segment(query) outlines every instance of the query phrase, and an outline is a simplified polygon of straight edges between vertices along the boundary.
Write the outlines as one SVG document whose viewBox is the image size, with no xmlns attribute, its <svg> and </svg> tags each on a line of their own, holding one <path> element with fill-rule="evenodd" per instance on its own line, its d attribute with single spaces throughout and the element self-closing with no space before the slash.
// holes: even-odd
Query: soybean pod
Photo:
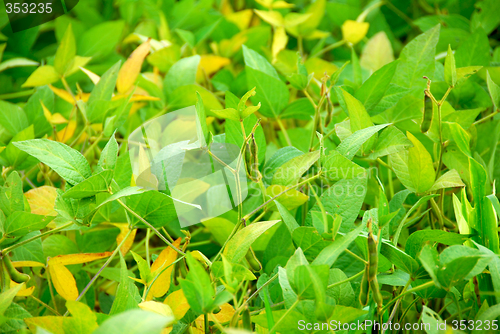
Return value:
<svg viewBox="0 0 500 334">
<path fill-rule="evenodd" d="M 423 116 L 421 124 L 421 133 L 425 133 L 430 129 L 432 121 L 433 115 L 433 103 L 431 97 L 428 95 L 430 94 L 426 89 L 424 92 L 424 107 Z"/>
<path fill-rule="evenodd" d="M 368 281 L 370 282 L 375 279 L 377 274 L 378 268 L 378 251 L 377 242 L 373 236 L 372 225 L 371 219 L 367 222 L 369 232 L 367 240 L 368 244 L 368 262 L 367 267 Z"/>
<path fill-rule="evenodd" d="M 368 274 L 366 269 L 362 277 L 360 288 L 359 301 L 361 305 L 366 306 L 368 303 L 370 286 L 368 280 Z"/>
<path fill-rule="evenodd" d="M 9 256 L 5 255 L 2 260 L 3 264 L 4 264 L 5 268 L 11 279 L 13 281 L 17 283 L 22 283 L 27 282 L 30 278 L 30 276 L 26 274 L 19 272 L 13 265 Z"/>
</svg>

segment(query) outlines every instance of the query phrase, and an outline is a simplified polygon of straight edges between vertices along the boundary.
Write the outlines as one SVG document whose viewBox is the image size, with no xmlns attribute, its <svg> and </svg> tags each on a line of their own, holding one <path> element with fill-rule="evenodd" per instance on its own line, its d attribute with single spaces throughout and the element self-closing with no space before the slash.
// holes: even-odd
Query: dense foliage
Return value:
<svg viewBox="0 0 500 334">
<path fill-rule="evenodd" d="M 38 27 L 12 34 L 5 14 L 0 14 L 0 185 L 0 240 L 1 258 L 0 331 L 44 333 L 221 333 L 371 332 L 373 322 L 402 324 L 384 332 L 497 332 L 500 313 L 499 200 L 500 152 L 500 91 L 499 0 L 384 0 L 249 1 L 207 0 L 121 1 L 82 0 L 70 13 Z M 197 176 L 203 166 L 183 157 L 184 165 L 170 166 L 194 143 L 213 173 L 224 173 L 222 188 Z M 203 216 L 187 215 L 181 205 L 202 210 Z M 180 149 L 173 156 L 160 149 L 170 146 Z M 365 328 L 337 326 L 365 322 Z M 222 210 L 224 197 L 232 209 Z"/>
</svg>

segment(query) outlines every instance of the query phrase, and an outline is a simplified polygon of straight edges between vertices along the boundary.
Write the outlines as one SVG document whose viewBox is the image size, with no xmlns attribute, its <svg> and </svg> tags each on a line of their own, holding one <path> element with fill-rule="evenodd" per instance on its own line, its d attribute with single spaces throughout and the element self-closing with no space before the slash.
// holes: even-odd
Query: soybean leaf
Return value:
<svg viewBox="0 0 500 334">
<path fill-rule="evenodd" d="M 382 125 L 377 125 L 362 129 L 355 132 L 344 140 L 341 143 L 337 148 L 337 151 L 349 159 L 352 160 L 363 144 L 375 134 L 380 130 L 386 127 L 391 124 L 380 124 Z"/>
<path fill-rule="evenodd" d="M 406 253 L 415 258 L 422 248 L 425 242 L 431 241 L 434 242 L 438 242 L 445 245 L 454 245 L 461 244 L 468 239 L 468 235 L 462 235 L 450 232 L 446 232 L 441 230 L 421 230 L 413 233 L 408 237 L 405 248 Z"/>
<path fill-rule="evenodd" d="M 273 220 L 275 221 L 258 222 L 247 226 L 237 232 L 228 242 L 223 252 L 225 256 L 230 262 L 237 263 L 244 258 L 250 247 L 255 240 L 266 231 L 273 226 L 281 220 Z"/>
<path fill-rule="evenodd" d="M 113 170 L 104 170 L 76 185 L 64 193 L 63 197 L 67 198 L 82 199 L 80 198 L 90 197 L 100 192 L 106 192 L 110 186 L 113 176 Z"/>
<path fill-rule="evenodd" d="M 447 172 L 438 178 L 433 185 L 429 190 L 430 191 L 434 191 L 445 188 L 456 187 L 462 187 L 466 185 L 462 182 L 462 181 L 457 171 L 453 169 Z"/>
<path fill-rule="evenodd" d="M 15 146 L 21 150 L 33 156 L 51 168 L 56 172 L 64 179 L 68 182 L 74 185 L 79 183 L 91 176 L 90 166 L 85 158 L 81 153 L 62 143 L 53 141 L 46 139 L 33 139 L 14 143 Z"/>
<path fill-rule="evenodd" d="M 409 148 L 408 159 L 409 173 L 412 184 L 415 188 L 415 191 L 419 193 L 425 192 L 431 188 L 435 179 L 435 171 L 433 167 L 433 162 L 430 154 L 417 138 L 413 136 L 410 132 L 407 132 L 408 139 L 413 143 L 413 147 Z"/>
<path fill-rule="evenodd" d="M 130 310 L 116 315 L 105 320 L 97 330 L 92 333 L 95 334 L 118 334 L 122 333 L 135 334 L 145 333 L 160 334 L 165 327 L 171 325 L 175 320 L 174 315 L 167 316 L 138 309 L 136 310 Z"/>
<path fill-rule="evenodd" d="M 302 175 L 319 159 L 320 155 L 320 151 L 313 151 L 294 158 L 285 163 L 275 171 L 272 183 L 276 185 L 280 185 L 287 186 L 296 184 Z"/>
<path fill-rule="evenodd" d="M 336 239 L 333 243 L 323 249 L 314 260 L 312 263 L 314 265 L 322 265 L 326 264 L 330 268 L 335 262 L 340 255 L 357 237 L 363 228 L 365 226 L 361 225 L 345 235 L 341 238 Z"/>
<path fill-rule="evenodd" d="M 34 214 L 28 212 L 22 211 L 15 211 L 7 218 L 2 228 L 4 233 L 10 236 L 22 236 L 30 232 L 42 229 L 51 221 L 55 218 L 52 216 L 46 216 Z"/>
<path fill-rule="evenodd" d="M 455 86 L 457 82 L 457 74 L 455 60 L 451 47 L 451 45 L 448 45 L 447 55 L 445 59 L 444 70 L 444 75 L 446 83 L 451 87 Z"/>
</svg>

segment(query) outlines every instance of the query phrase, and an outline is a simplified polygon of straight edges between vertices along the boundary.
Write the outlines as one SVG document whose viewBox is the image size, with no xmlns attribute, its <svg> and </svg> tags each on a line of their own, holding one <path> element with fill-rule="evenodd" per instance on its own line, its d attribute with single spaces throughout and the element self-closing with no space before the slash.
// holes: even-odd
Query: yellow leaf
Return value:
<svg viewBox="0 0 500 334">
<path fill-rule="evenodd" d="M 318 80 L 321 80 L 325 73 L 326 71 L 326 74 L 331 76 L 331 74 L 335 72 L 338 68 L 337 66 L 330 62 L 324 60 L 317 57 L 313 57 L 315 58 L 309 58 L 305 63 L 306 68 L 309 74 L 310 73 L 314 73 L 314 77 Z"/>
<path fill-rule="evenodd" d="M 112 252 L 104 252 L 100 253 L 80 253 L 76 254 L 60 255 L 50 258 L 48 262 L 48 266 L 57 265 L 64 265 L 79 264 L 88 262 L 104 258 L 111 256 Z"/>
<path fill-rule="evenodd" d="M 346 20 L 341 27 L 342 33 L 344 40 L 352 44 L 356 44 L 363 39 L 366 35 L 368 31 L 369 27 L 369 23 L 365 22 L 359 22 L 351 20 Z"/>
<path fill-rule="evenodd" d="M 158 189 L 158 181 L 155 175 L 151 173 L 151 165 L 148 157 L 143 147 L 139 145 L 139 165 L 138 174 L 135 180 L 136 184 L 141 187 L 148 189 Z"/>
<path fill-rule="evenodd" d="M 63 142 L 64 143 L 70 140 L 73 136 L 75 132 L 77 126 L 77 122 L 73 120 L 71 120 L 66 127 L 59 131 L 57 133 L 56 137 L 59 142 Z"/>
<path fill-rule="evenodd" d="M 40 215 L 44 215 L 57 216 L 57 213 L 54 209 L 55 202 L 57 194 L 56 188 L 49 186 L 42 186 L 37 188 L 29 190 L 24 194 L 29 204 L 31 209 L 31 213 Z"/>
<path fill-rule="evenodd" d="M 96 74 L 88 70 L 83 67 L 80 67 L 80 70 L 84 72 L 90 79 L 94 84 L 95 85 L 100 81 L 100 77 Z"/>
<path fill-rule="evenodd" d="M 270 11 L 254 10 L 257 15 L 263 20 L 273 26 L 278 27 L 276 26 L 281 26 L 284 24 L 284 20 L 282 15 L 280 12 L 274 11 Z"/>
<path fill-rule="evenodd" d="M 182 289 L 179 289 L 169 294 L 166 298 L 163 304 L 167 304 L 173 311 L 175 318 L 178 320 L 182 319 L 187 312 L 190 308 L 189 304 L 186 298 Z"/>
<path fill-rule="evenodd" d="M 222 68 L 230 63 L 230 60 L 227 58 L 215 55 L 203 55 L 201 57 L 197 73 L 197 77 L 200 81 L 205 75 L 209 77 L 210 76 Z"/>
<path fill-rule="evenodd" d="M 175 265 L 171 265 L 177 258 L 177 252 L 170 247 L 166 247 L 160 254 L 154 262 L 151 267 L 151 271 L 153 274 L 155 276 L 164 270 L 156 279 L 151 287 L 148 295 L 148 299 L 152 299 L 154 297 L 161 297 L 169 290 L 171 282 L 171 275 Z M 181 238 L 179 238 L 172 244 L 177 248 L 179 248 L 181 242 Z"/>
<path fill-rule="evenodd" d="M 63 89 L 60 89 L 55 87 L 51 85 L 49 85 L 49 88 L 58 96 L 62 99 L 71 104 L 74 104 L 75 102 L 73 98 L 70 93 Z"/>
<path fill-rule="evenodd" d="M 253 13 L 251 9 L 246 9 L 241 11 L 232 13 L 225 15 L 226 20 L 227 20 L 235 24 L 240 30 L 244 30 L 247 29 L 251 21 Z"/>
<path fill-rule="evenodd" d="M 54 287 L 61 297 L 67 300 L 76 300 L 79 294 L 77 288 L 75 279 L 71 273 L 64 265 L 60 264 L 50 264 L 48 267 L 49 273 L 53 283 Z"/>
<path fill-rule="evenodd" d="M 307 13 L 302 14 L 300 13 L 296 13 L 292 12 L 292 13 L 287 14 L 284 19 L 284 23 L 285 27 L 290 28 L 295 27 L 307 21 L 311 16 L 311 14 Z M 298 33 L 299 32 L 295 33 L 298 34 Z"/>
<path fill-rule="evenodd" d="M 18 267 L 43 267 L 46 266 L 42 263 L 35 261 L 12 261 L 13 266 L 17 268 Z"/>
<path fill-rule="evenodd" d="M 49 123 L 56 124 L 61 124 L 69 122 L 60 114 L 59 113 L 53 114 L 48 110 L 42 101 L 39 102 L 41 103 L 44 115 L 48 121 Z"/>
<path fill-rule="evenodd" d="M 280 26 L 275 29 L 273 40 L 272 49 L 273 62 L 275 62 L 280 51 L 284 49 L 286 46 L 288 42 L 288 37 L 286 33 L 284 26 Z"/>
<path fill-rule="evenodd" d="M 136 233 L 137 233 L 137 229 L 133 229 L 131 233 L 120 249 L 121 255 L 125 255 L 131 247 L 134 241 Z M 120 229 L 120 233 L 119 234 L 116 238 L 117 244 L 120 244 L 129 231 L 129 228 L 127 223 L 110 223 L 113 225 L 119 228 Z"/>
<path fill-rule="evenodd" d="M 222 323 L 223 322 L 229 322 L 234 314 L 235 311 L 232 305 L 231 305 L 227 303 L 220 306 L 221 310 L 217 313 L 212 315 L 216 320 Z M 197 329 L 202 330 L 204 327 L 204 315 L 200 315 L 195 321 Z"/>
<path fill-rule="evenodd" d="M 291 3 L 286 2 L 281 0 L 279 0 L 272 3 L 272 8 L 277 9 L 282 9 L 291 8 L 295 7 L 295 5 Z"/>
<path fill-rule="evenodd" d="M 130 98 L 129 102 L 148 101 L 157 101 L 161 100 L 160 98 L 146 95 L 135 94 Z M 129 96 L 124 94 L 120 94 L 112 97 L 112 99 L 113 101 L 128 97 Z"/>
<path fill-rule="evenodd" d="M 139 308 L 143 309 L 143 310 L 152 312 L 165 316 L 174 318 L 174 314 L 171 308 L 167 305 L 166 304 L 154 301 L 147 301 L 139 304 L 138 303 Z"/>
<path fill-rule="evenodd" d="M 123 94 L 127 92 L 131 89 L 140 73 L 143 62 L 146 57 L 149 53 L 150 49 L 150 44 L 149 40 L 137 47 L 124 64 L 120 70 L 118 75 L 117 84 L 116 84 L 118 92 Z"/>
<path fill-rule="evenodd" d="M 15 295 L 19 297 L 22 296 L 24 297 L 29 296 L 34 292 L 35 286 L 30 286 L 32 287 L 22 289 Z M 11 280 L 10 283 L 10 288 L 16 287 L 19 284 Z M 20 284 L 24 284 L 26 283 L 22 283 Z"/>
<path fill-rule="evenodd" d="M 315 30 L 303 38 L 307 39 L 305 40 L 310 40 L 326 38 L 331 35 L 330 34 L 329 32 L 322 31 L 317 29 Z"/>
</svg>

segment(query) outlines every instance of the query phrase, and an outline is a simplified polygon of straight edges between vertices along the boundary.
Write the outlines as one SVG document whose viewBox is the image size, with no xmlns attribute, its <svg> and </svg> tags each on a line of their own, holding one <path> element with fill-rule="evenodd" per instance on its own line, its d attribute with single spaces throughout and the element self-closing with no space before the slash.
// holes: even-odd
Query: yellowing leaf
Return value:
<svg viewBox="0 0 500 334">
<path fill-rule="evenodd" d="M 40 103 L 41 103 L 44 115 L 50 124 L 63 124 L 68 122 L 68 120 L 66 119 L 60 114 L 59 113 L 53 114 L 49 111 L 43 103 L 41 100 Z"/>
<path fill-rule="evenodd" d="M 69 103 L 74 104 L 75 102 L 73 98 L 70 93 L 63 89 L 60 89 L 55 87 L 51 85 L 49 85 L 49 88 L 58 96 Z"/>
<path fill-rule="evenodd" d="M 121 254 L 124 255 L 126 254 L 133 244 L 137 231 L 137 229 L 133 229 L 127 239 L 121 247 L 120 250 Z M 120 229 L 120 232 L 116 238 L 117 244 L 120 244 L 125 236 L 128 234 L 129 230 L 128 223 L 112 223 L 112 224 Z"/>
<path fill-rule="evenodd" d="M 173 312 L 176 319 L 178 320 L 182 319 L 187 312 L 190 308 L 190 306 L 186 298 L 182 289 L 173 292 L 168 295 L 163 303 L 169 305 Z"/>
<path fill-rule="evenodd" d="M 148 299 L 152 299 L 154 297 L 161 297 L 169 290 L 171 282 L 171 275 L 175 265 L 171 265 L 177 258 L 177 252 L 170 247 L 166 247 L 160 254 L 154 262 L 151 267 L 151 271 L 153 274 L 155 276 L 162 272 L 156 279 L 151 287 L 148 295 Z M 181 242 L 181 238 L 179 238 L 172 244 L 177 248 L 179 248 Z"/>
<path fill-rule="evenodd" d="M 30 296 L 33 292 L 35 288 L 35 286 L 32 286 L 28 288 L 21 288 L 16 295 L 16 296 L 21 297 L 21 296 L 23 297 Z M 10 288 L 16 287 L 20 283 L 17 283 L 11 280 L 10 283 Z M 20 284 L 24 284 L 26 283 L 22 283 Z"/>
<path fill-rule="evenodd" d="M 210 76 L 222 68 L 230 63 L 230 60 L 227 58 L 215 55 L 203 55 L 201 57 L 197 73 L 197 78 L 200 79 L 204 78 L 205 75 Z"/>
<path fill-rule="evenodd" d="M 255 13 L 263 20 L 273 26 L 278 27 L 276 26 L 281 26 L 285 23 L 283 17 L 280 12 L 274 11 L 269 11 L 255 10 Z"/>
<path fill-rule="evenodd" d="M 77 288 L 75 279 L 71 273 L 64 265 L 60 264 L 52 264 L 48 266 L 49 273 L 53 283 L 54 287 L 61 297 L 67 300 L 76 300 L 79 294 Z"/>
<path fill-rule="evenodd" d="M 253 13 L 251 9 L 246 9 L 241 11 L 232 13 L 225 15 L 226 20 L 235 24 L 240 30 L 244 30 L 247 29 L 249 25 L 252 18 Z M 225 3 L 229 3 L 227 0 Z"/>
<path fill-rule="evenodd" d="M 88 70 L 83 67 L 80 67 L 80 70 L 84 72 L 90 79 L 94 84 L 95 85 L 100 81 L 100 77 L 96 74 Z"/>
<path fill-rule="evenodd" d="M 43 316 L 41 317 L 32 317 L 24 319 L 29 328 L 32 333 L 37 333 L 37 328 L 39 327 L 44 329 L 50 333 L 57 334 L 65 334 L 64 328 L 63 326 L 63 322 L 66 318 L 58 316 Z"/>
<path fill-rule="evenodd" d="M 341 27 L 342 33 L 344 40 L 352 44 L 356 44 L 363 39 L 368 31 L 369 27 L 369 23 L 365 22 L 359 22 L 351 20 L 346 20 Z"/>
<path fill-rule="evenodd" d="M 305 63 L 306 68 L 309 74 L 310 73 L 314 73 L 314 77 L 319 80 L 321 80 L 325 74 L 325 73 L 330 76 L 333 73 L 338 69 L 338 67 L 332 63 L 316 57 L 308 59 Z"/>
<path fill-rule="evenodd" d="M 360 60 L 360 64 L 365 68 L 375 71 L 394 60 L 394 58 L 392 46 L 385 32 L 384 31 L 380 31 L 368 40 L 363 50 Z"/>
<path fill-rule="evenodd" d="M 12 261 L 13 266 L 17 268 L 18 267 L 44 267 L 45 265 L 43 263 L 35 261 Z"/>
<path fill-rule="evenodd" d="M 229 322 L 233 316 L 235 312 L 233 306 L 227 303 L 226 303 L 220 306 L 221 310 L 217 313 L 212 315 L 216 320 L 222 323 L 223 322 Z M 204 315 L 200 315 L 195 321 L 197 329 L 202 330 L 204 327 Z"/>
<path fill-rule="evenodd" d="M 117 84 L 116 84 L 118 92 L 123 94 L 127 92 L 131 89 L 140 73 L 141 68 L 144 60 L 149 53 L 150 49 L 150 44 L 149 40 L 148 40 L 133 51 L 133 52 L 124 64 L 120 70 L 118 74 Z"/>
<path fill-rule="evenodd" d="M 284 49 L 286 46 L 288 42 L 288 37 L 286 33 L 284 26 L 280 26 L 275 29 L 273 40 L 272 49 L 273 62 L 275 62 L 280 51 Z"/>
<path fill-rule="evenodd" d="M 44 215 L 57 216 L 57 213 L 54 209 L 55 202 L 57 195 L 56 188 L 49 186 L 42 186 L 28 191 L 24 194 L 29 204 L 31 209 L 31 213 L 40 215 Z"/>
<path fill-rule="evenodd" d="M 142 310 L 153 312 L 162 315 L 170 317 L 174 317 L 174 314 L 171 308 L 167 305 L 166 304 L 154 301 L 148 301 L 138 304 L 139 308 L 144 309 Z"/>
<path fill-rule="evenodd" d="M 75 132 L 77 126 L 77 122 L 73 120 L 71 120 L 66 127 L 59 131 L 58 131 L 56 135 L 57 141 L 65 143 L 66 142 L 70 140 L 73 136 Z"/>
<path fill-rule="evenodd" d="M 50 258 L 48 262 L 48 266 L 57 265 L 64 265 L 79 264 L 88 262 L 104 258 L 111 256 L 112 252 L 104 252 L 100 253 L 80 253 L 76 254 L 60 255 Z"/>
<path fill-rule="evenodd" d="M 59 75 L 53 66 L 49 65 L 45 65 L 36 69 L 22 86 L 23 87 L 34 87 L 47 85 L 55 82 L 59 80 L 60 76 Z"/>
</svg>

